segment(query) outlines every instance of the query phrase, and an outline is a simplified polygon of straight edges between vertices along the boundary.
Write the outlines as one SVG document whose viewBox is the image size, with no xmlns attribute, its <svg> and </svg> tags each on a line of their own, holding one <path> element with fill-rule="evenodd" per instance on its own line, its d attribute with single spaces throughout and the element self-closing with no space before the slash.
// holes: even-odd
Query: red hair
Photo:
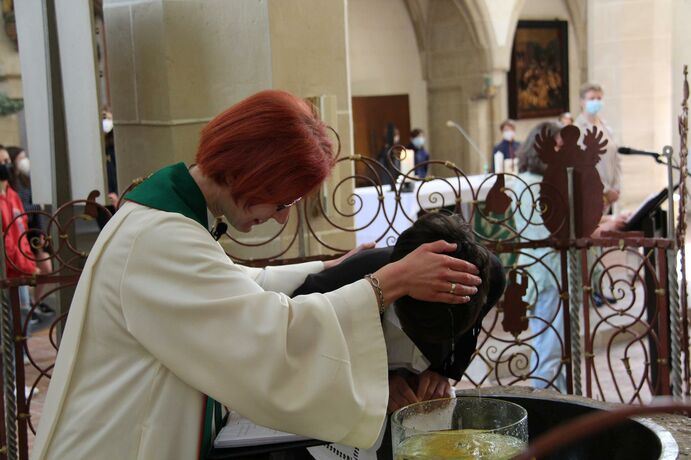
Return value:
<svg viewBox="0 0 691 460">
<path fill-rule="evenodd" d="M 318 119 L 306 102 L 284 91 L 266 90 L 249 97 L 226 110 L 209 122 L 202 130 L 196 161 L 202 173 L 221 186 L 230 186 L 234 200 L 243 199 L 249 204 L 286 204 L 313 191 L 326 179 L 335 163 L 332 144 L 328 136 L 326 125 Z"/>
</svg>

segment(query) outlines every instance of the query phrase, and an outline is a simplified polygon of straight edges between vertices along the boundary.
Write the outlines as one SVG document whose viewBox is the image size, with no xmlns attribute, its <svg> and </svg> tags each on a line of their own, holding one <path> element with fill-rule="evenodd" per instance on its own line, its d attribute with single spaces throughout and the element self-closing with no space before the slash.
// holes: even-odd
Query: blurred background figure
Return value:
<svg viewBox="0 0 691 460">
<path fill-rule="evenodd" d="M 32 254 L 27 236 L 28 220 L 19 196 L 10 185 L 10 181 L 14 173 L 14 166 L 7 149 L 0 145 L 0 214 L 2 221 L 2 232 L 4 239 L 6 274 L 8 279 L 18 278 L 26 276 L 31 276 L 37 273 L 37 269 L 34 260 L 28 255 Z M 31 300 L 28 286 L 20 286 L 19 291 L 19 296 L 22 326 L 29 313 L 31 306 Z M 34 314 L 29 320 L 29 331 L 40 322 L 40 318 Z"/>
<path fill-rule="evenodd" d="M 45 275 L 52 273 L 52 266 L 50 250 L 44 236 L 44 220 L 39 212 L 42 210 L 41 206 L 33 203 L 30 173 L 30 161 L 27 153 L 22 147 L 11 146 L 6 148 L 13 166 L 10 176 L 9 183 L 11 187 L 17 194 L 21 200 L 24 211 L 28 213 L 26 221 L 28 225 L 27 240 L 30 245 L 38 274 Z M 37 284 L 33 293 L 33 302 L 38 303 L 38 312 L 51 314 L 55 311 L 43 301 L 47 285 L 43 284 Z"/>
<path fill-rule="evenodd" d="M 574 123 L 573 115 L 569 112 L 564 112 L 559 116 L 558 120 L 558 124 L 562 127 L 570 125 Z"/>
<path fill-rule="evenodd" d="M 500 124 L 500 131 L 502 134 L 502 140 L 493 147 L 494 161 L 492 167 L 494 172 L 500 172 L 497 167 L 498 163 L 502 165 L 502 172 L 503 170 L 503 160 L 511 160 L 510 164 L 514 164 L 517 157 L 518 150 L 521 143 L 515 140 L 515 128 L 516 130 L 515 120 L 507 119 Z M 502 155 L 497 155 L 499 153 Z"/>
<path fill-rule="evenodd" d="M 117 206 L 118 196 L 117 170 L 116 165 L 116 159 L 114 143 L 113 122 L 112 114 L 108 107 L 105 107 L 102 112 L 102 127 L 104 135 L 104 144 L 106 160 L 106 168 L 108 192 L 109 204 L 115 207 Z"/>
<path fill-rule="evenodd" d="M 604 187 L 605 212 L 611 211 L 611 205 L 618 201 L 621 191 L 621 179 L 622 171 L 614 137 L 611 129 L 600 116 L 600 112 L 603 106 L 603 90 L 599 84 L 591 83 L 585 83 L 579 90 L 581 112 L 574 122 L 581 132 L 581 143 L 586 131 L 596 127 L 605 134 L 603 138 L 608 141 L 605 152 L 596 166 Z"/>
<path fill-rule="evenodd" d="M 410 142 L 406 149 L 411 149 L 414 151 L 415 171 L 416 176 L 420 178 L 426 177 L 428 173 L 428 164 L 422 164 L 430 160 L 429 152 L 425 148 L 425 141 L 426 141 L 423 130 L 416 128 L 411 131 L 410 138 Z"/>
<path fill-rule="evenodd" d="M 559 297 L 560 290 L 554 274 L 561 272 L 559 255 L 550 248 L 528 248 L 521 251 L 518 261 L 518 266 L 528 266 L 522 277 L 529 273 L 531 279 L 527 284 L 527 289 L 523 299 L 533 305 L 533 309 L 528 319 L 533 334 L 537 334 L 531 343 L 534 349 L 530 359 L 534 388 L 544 388 L 552 386 L 563 393 L 567 390 L 565 368 L 562 363 L 563 311 L 565 304 Z M 520 210 L 514 214 L 517 228 L 523 228 L 522 237 L 529 241 L 544 239 L 550 237 L 550 231 L 542 224 L 542 218 L 533 206 L 540 195 L 540 187 L 547 165 L 541 160 L 535 147 L 537 136 L 544 130 L 550 136 L 554 137 L 560 148 L 561 140 L 558 135 L 560 128 L 555 122 L 543 122 L 532 129 L 518 154 L 520 180 L 515 182 L 514 193 L 521 198 L 518 202 Z"/>
<path fill-rule="evenodd" d="M 387 125 L 384 138 L 384 145 L 380 151 L 377 158 L 379 162 L 388 173 L 390 174 L 382 173 L 381 178 L 382 185 L 390 185 L 393 187 L 399 174 L 400 166 L 400 160 L 397 154 L 393 153 L 389 154 L 391 148 L 400 143 L 400 134 L 398 129 L 395 124 L 390 122 Z"/>
</svg>

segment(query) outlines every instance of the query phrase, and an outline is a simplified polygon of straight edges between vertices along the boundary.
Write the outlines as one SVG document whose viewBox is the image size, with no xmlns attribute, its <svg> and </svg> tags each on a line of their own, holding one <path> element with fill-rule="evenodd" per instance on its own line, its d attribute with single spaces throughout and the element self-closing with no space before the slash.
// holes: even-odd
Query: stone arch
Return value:
<svg viewBox="0 0 691 460">
<path fill-rule="evenodd" d="M 485 4 L 482 0 L 404 0 L 412 22 L 423 66 L 423 74 L 428 86 L 429 128 L 432 153 L 436 158 L 450 160 L 470 173 L 481 172 L 484 161 L 479 156 L 458 131 L 449 129 L 446 125 L 446 120 L 453 120 L 461 124 L 478 145 L 482 152 L 490 152 L 491 137 L 487 131 L 491 121 L 491 105 L 483 93 L 492 70 L 494 37 Z"/>
</svg>

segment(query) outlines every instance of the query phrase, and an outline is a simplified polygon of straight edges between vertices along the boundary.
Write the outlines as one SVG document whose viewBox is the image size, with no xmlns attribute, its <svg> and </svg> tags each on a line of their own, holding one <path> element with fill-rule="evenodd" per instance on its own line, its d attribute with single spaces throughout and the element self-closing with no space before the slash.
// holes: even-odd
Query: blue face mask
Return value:
<svg viewBox="0 0 691 460">
<path fill-rule="evenodd" d="M 604 103 L 600 100 L 594 99 L 591 100 L 587 100 L 585 103 L 585 111 L 593 115 L 597 114 L 602 108 Z"/>
<path fill-rule="evenodd" d="M 424 145 L 425 141 L 425 138 L 421 136 L 419 136 L 412 139 L 412 143 L 415 147 L 419 149 L 420 148 Z"/>
</svg>

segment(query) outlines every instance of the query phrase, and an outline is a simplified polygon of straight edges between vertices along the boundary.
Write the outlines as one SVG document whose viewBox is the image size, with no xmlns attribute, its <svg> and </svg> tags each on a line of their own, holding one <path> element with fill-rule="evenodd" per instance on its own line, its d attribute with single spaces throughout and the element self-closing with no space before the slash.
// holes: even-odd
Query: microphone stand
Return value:
<svg viewBox="0 0 691 460">
<path fill-rule="evenodd" d="M 671 167 L 673 169 L 680 170 L 679 166 L 673 164 L 671 155 L 669 158 L 665 153 L 661 155 L 654 152 L 632 151 L 629 152 L 628 147 L 625 152 L 618 151 L 619 155 L 635 155 L 648 156 L 653 158 L 655 162 L 662 165 Z M 662 157 L 667 159 L 667 161 L 663 161 Z"/>
<path fill-rule="evenodd" d="M 480 150 L 470 137 L 460 125 L 450 120 L 446 122 L 447 127 L 451 127 L 457 129 L 461 133 L 471 146 L 481 160 L 483 165 L 483 172 L 486 173 L 488 172 L 488 165 L 486 159 L 483 155 Z"/>
</svg>

